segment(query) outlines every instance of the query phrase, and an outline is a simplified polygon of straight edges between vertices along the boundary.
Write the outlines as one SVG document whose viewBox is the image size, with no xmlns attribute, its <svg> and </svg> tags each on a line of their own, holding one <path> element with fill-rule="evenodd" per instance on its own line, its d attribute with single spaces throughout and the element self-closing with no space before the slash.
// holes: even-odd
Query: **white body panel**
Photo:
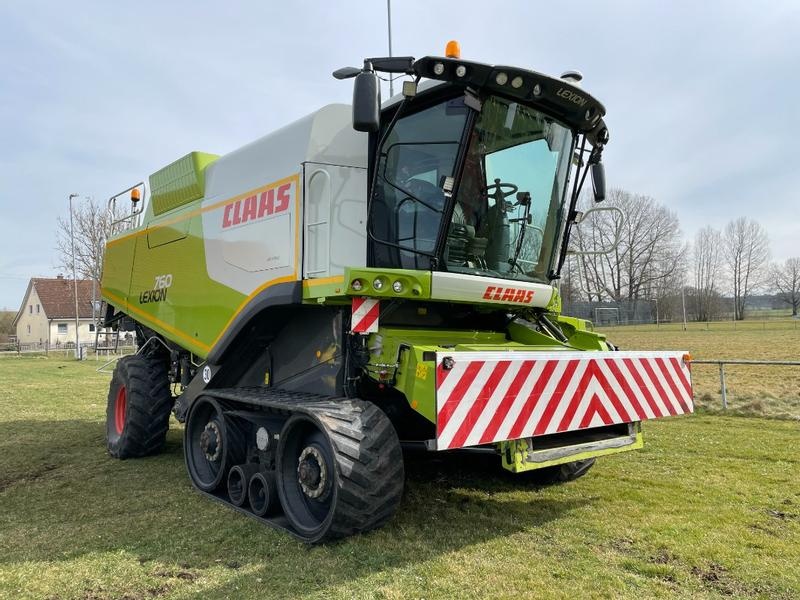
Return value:
<svg viewBox="0 0 800 600">
<path fill-rule="evenodd" d="M 330 105 L 218 159 L 206 170 L 206 197 L 201 204 L 206 263 L 209 277 L 244 294 L 248 294 L 277 281 L 299 280 L 302 276 L 301 249 L 303 226 L 303 172 L 306 164 L 311 171 L 326 170 L 320 177 L 315 210 L 324 205 L 326 229 L 317 227 L 310 248 L 318 274 L 342 273 L 344 266 L 364 266 L 366 254 L 365 229 L 366 197 L 367 135 L 353 130 L 350 106 Z"/>
<path fill-rule="evenodd" d="M 529 283 L 525 282 L 457 273 L 433 272 L 431 285 L 432 297 L 438 300 L 450 300 L 471 303 L 476 302 L 502 304 L 543 308 L 548 305 L 553 295 L 553 288 L 547 284 Z"/>
<path fill-rule="evenodd" d="M 308 162 L 305 166 L 304 223 L 304 253 L 303 278 L 321 278 L 343 274 L 346 267 L 366 266 L 366 231 L 367 209 L 366 203 L 367 170 L 363 168 L 337 166 Z"/>
<path fill-rule="evenodd" d="M 348 105 L 334 104 L 325 107 L 218 159 L 206 169 L 206 200 L 211 201 L 232 197 L 300 172 L 302 163 L 309 162 L 367 168 L 367 135 L 353 130 L 351 109 Z"/>
</svg>

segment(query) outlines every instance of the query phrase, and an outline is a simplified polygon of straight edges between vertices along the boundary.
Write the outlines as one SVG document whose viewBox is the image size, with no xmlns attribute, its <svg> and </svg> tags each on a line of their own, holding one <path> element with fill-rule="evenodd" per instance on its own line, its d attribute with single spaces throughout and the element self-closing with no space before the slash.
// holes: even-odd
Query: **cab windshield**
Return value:
<svg viewBox="0 0 800 600">
<path fill-rule="evenodd" d="M 546 282 L 557 237 L 573 139 L 570 130 L 534 109 L 496 96 L 485 99 L 477 119 L 470 120 L 463 98 L 457 98 L 398 119 L 381 146 L 370 218 L 372 266 L 423 269 L 434 268 L 469 274 Z"/>
</svg>

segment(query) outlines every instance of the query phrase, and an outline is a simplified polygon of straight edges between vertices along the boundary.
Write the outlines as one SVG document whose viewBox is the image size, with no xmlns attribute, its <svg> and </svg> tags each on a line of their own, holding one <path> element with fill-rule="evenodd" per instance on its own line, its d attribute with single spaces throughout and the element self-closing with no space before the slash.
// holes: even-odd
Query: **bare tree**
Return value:
<svg viewBox="0 0 800 600">
<path fill-rule="evenodd" d="M 75 266 L 78 277 L 99 281 L 102 273 L 103 257 L 106 240 L 110 232 L 113 219 L 104 205 L 92 199 L 76 202 L 72 208 L 75 243 Z M 70 221 L 69 216 L 65 217 L 58 217 L 56 233 L 56 249 L 58 253 L 58 262 L 56 266 L 66 272 L 72 272 L 72 255 Z"/>
<path fill-rule="evenodd" d="M 792 310 L 792 316 L 797 316 L 800 305 L 800 257 L 792 257 L 787 259 L 783 265 L 775 264 L 772 269 L 772 277 L 774 285 L 780 299 L 791 306 Z"/>
<path fill-rule="evenodd" d="M 719 289 L 722 267 L 722 232 L 708 226 L 696 232 L 693 255 L 694 261 L 694 295 L 695 313 L 697 321 L 707 321 L 714 317 L 719 309 Z"/>
<path fill-rule="evenodd" d="M 578 255 L 573 262 L 573 278 L 578 280 L 589 302 L 610 299 L 617 302 L 627 300 L 634 312 L 637 300 L 657 298 L 683 281 L 686 249 L 682 243 L 679 222 L 676 214 L 647 196 L 635 194 L 614 187 L 609 193 L 605 205 L 619 208 L 625 217 L 616 212 L 596 213 L 598 217 L 589 219 L 575 229 L 572 247 L 579 252 L 594 251 L 612 246 L 616 230 L 621 232 L 619 243 L 613 251 L 603 255 Z M 588 201 L 584 200 L 583 206 L 588 206 Z"/>
<path fill-rule="evenodd" d="M 725 229 L 723 237 L 723 247 L 724 259 L 731 281 L 734 300 L 734 319 L 739 320 L 743 319 L 748 296 L 768 279 L 766 269 L 770 254 L 769 247 L 769 240 L 766 232 L 759 223 L 754 220 L 741 217 L 728 223 Z"/>
</svg>

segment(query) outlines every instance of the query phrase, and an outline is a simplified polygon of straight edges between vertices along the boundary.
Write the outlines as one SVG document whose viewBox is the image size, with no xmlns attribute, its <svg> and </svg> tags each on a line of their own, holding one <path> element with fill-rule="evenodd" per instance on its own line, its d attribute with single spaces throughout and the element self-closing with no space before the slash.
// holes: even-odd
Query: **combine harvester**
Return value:
<svg viewBox="0 0 800 600">
<path fill-rule="evenodd" d="M 136 331 L 140 351 L 117 362 L 108 395 L 107 440 L 109 453 L 120 459 L 154 454 L 163 447 L 171 411 L 185 425 L 184 452 L 189 478 L 198 490 L 313 544 L 382 526 L 398 508 L 404 484 L 403 445 L 433 450 L 494 449 L 503 468 L 515 473 L 541 469 L 553 481 L 583 476 L 597 457 L 642 447 L 640 421 L 693 411 L 689 356 L 681 352 L 621 352 L 586 321 L 561 315 L 557 281 L 569 247 L 570 232 L 586 216 L 575 209 L 588 172 L 597 202 L 605 197 L 601 153 L 609 138 L 602 105 L 580 87 L 577 72 L 554 78 L 529 70 L 463 61 L 451 42 L 445 57 L 367 59 L 362 68 L 339 69 L 337 79 L 355 78 L 353 106 L 329 105 L 224 157 L 194 152 L 150 176 L 147 206 L 144 183 L 130 188 L 132 207 L 107 245 L 102 283 L 106 326 Z M 409 75 L 401 95 L 381 105 L 377 72 Z"/>
</svg>

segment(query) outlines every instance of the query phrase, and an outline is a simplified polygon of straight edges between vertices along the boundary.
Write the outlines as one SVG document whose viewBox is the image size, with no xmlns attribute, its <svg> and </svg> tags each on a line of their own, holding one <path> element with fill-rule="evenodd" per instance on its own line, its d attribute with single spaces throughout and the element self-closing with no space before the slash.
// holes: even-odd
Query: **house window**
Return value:
<svg viewBox="0 0 800 600">
<path fill-rule="evenodd" d="M 33 312 L 33 305 L 29 305 L 29 313 L 32 314 Z"/>
<path fill-rule="evenodd" d="M 66 334 L 67 332 L 67 323 L 58 323 L 57 328 L 58 334 Z"/>
<path fill-rule="evenodd" d="M 27 333 L 30 334 L 31 332 L 31 326 L 29 323 L 27 326 Z"/>
<path fill-rule="evenodd" d="M 36 306 L 36 313 L 39 314 L 40 312 L 40 306 L 38 303 Z"/>
<path fill-rule="evenodd" d="M 89 332 L 95 332 L 95 325 L 92 323 L 90 323 L 89 326 Z"/>
</svg>

